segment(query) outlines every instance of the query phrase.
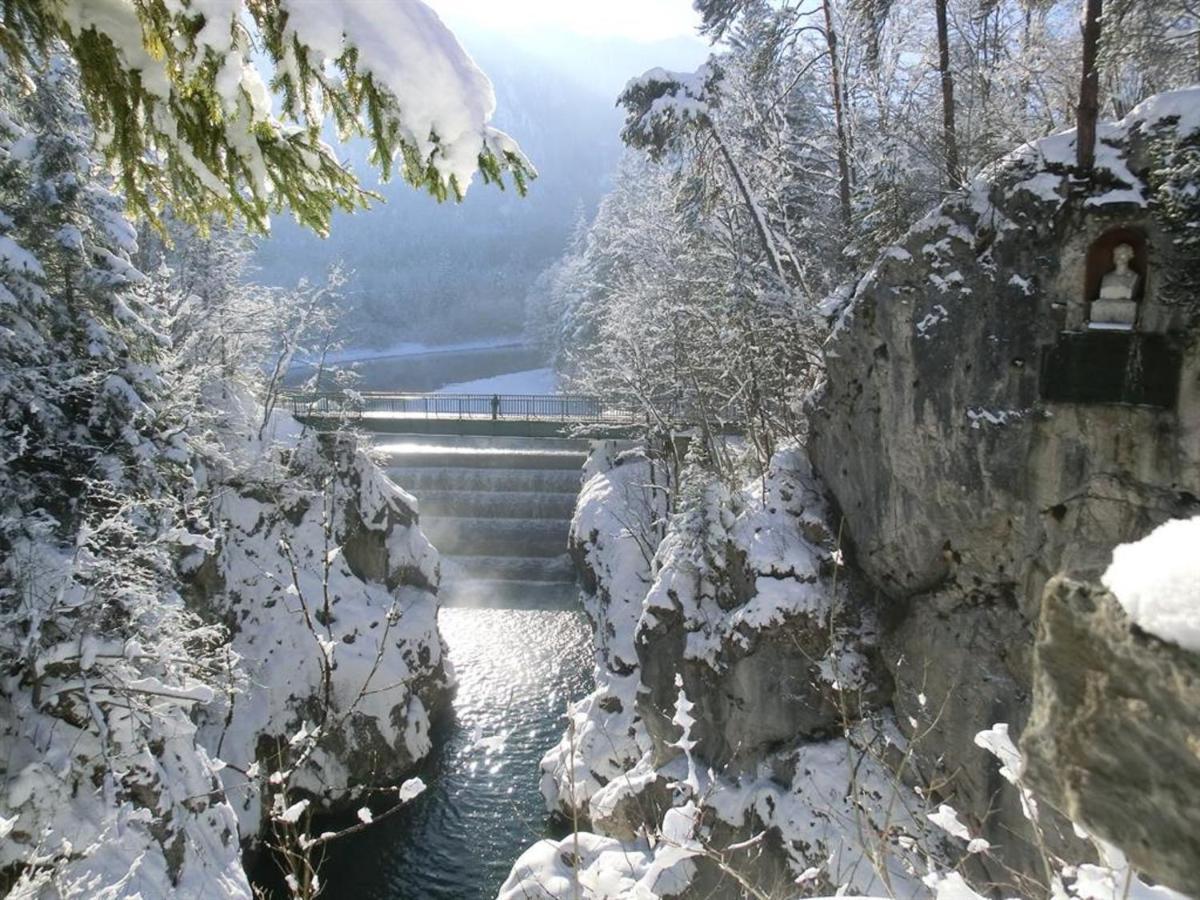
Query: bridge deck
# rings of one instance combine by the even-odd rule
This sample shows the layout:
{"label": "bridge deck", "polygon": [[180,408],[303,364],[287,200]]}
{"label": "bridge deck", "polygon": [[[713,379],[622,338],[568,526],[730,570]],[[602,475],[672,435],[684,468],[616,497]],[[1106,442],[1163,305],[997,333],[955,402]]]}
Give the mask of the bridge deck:
{"label": "bridge deck", "polygon": [[342,422],[352,422],[376,432],[412,434],[445,434],[554,437],[589,425],[607,434],[623,435],[646,423],[642,408],[632,402],[576,395],[450,394],[366,392],[348,391],[339,393],[295,394],[287,396],[291,411],[297,419],[319,427],[333,427]]}

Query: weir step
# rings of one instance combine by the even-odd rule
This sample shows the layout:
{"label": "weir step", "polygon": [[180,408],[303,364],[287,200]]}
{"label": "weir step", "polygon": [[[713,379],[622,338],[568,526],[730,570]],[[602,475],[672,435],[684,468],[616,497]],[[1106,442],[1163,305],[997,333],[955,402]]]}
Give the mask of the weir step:
{"label": "weir step", "polygon": [[541,470],[537,469],[479,468],[457,466],[437,467],[420,467],[394,466],[387,469],[389,477],[399,485],[419,498],[429,491],[520,492],[577,493],[580,487],[580,472],[574,469]]}
{"label": "weir step", "polygon": [[566,551],[569,532],[569,521],[560,519],[550,519],[451,517],[421,516],[421,527],[425,534],[441,553],[448,555],[463,553],[482,556],[547,557],[559,556]]}
{"label": "weir step", "polygon": [[423,490],[419,497],[419,509],[423,525],[429,518],[444,517],[504,518],[521,517],[531,519],[559,519],[570,522],[577,499],[577,491],[496,491],[434,490]]}
{"label": "weir step", "polygon": [[501,606],[532,607],[558,604],[576,591],[574,566],[567,552],[570,524],[579,490],[588,444],[577,442],[433,436],[396,442],[385,439],[376,445],[390,478],[418,499],[421,529],[441,554],[441,602],[454,606]]}
{"label": "weir step", "polygon": [[518,557],[475,555],[447,555],[442,557],[443,578],[449,583],[470,580],[501,581],[521,581],[564,584],[573,582],[575,574],[573,564],[569,555],[564,553],[553,557]]}
{"label": "weir step", "polygon": [[499,450],[483,448],[444,446],[412,446],[399,449],[383,449],[383,457],[385,466],[401,468],[427,468],[440,467],[498,469],[567,470],[574,472],[577,480],[587,454],[574,450]]}

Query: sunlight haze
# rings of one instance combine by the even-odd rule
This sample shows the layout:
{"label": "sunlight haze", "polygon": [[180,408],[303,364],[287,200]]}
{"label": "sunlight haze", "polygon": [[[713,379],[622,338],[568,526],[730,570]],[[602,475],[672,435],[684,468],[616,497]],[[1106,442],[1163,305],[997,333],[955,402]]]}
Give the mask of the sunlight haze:
{"label": "sunlight haze", "polygon": [[428,0],[429,4],[452,25],[463,23],[499,31],[524,32],[535,30],[542,32],[566,31],[589,37],[620,37],[638,41],[655,41],[694,35],[700,19],[689,0],[613,0],[604,3],[564,2],[560,0],[512,0],[498,4],[490,0]]}

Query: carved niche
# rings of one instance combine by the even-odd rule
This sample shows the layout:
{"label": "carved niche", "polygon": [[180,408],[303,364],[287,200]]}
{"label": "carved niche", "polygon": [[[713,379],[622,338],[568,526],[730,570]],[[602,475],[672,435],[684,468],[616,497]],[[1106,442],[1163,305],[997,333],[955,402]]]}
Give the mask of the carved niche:
{"label": "carved niche", "polygon": [[1088,312],[1088,328],[1098,330],[1132,330],[1137,326],[1139,303],[1143,298],[1147,281],[1146,242],[1142,232],[1127,228],[1119,228],[1108,231],[1093,242],[1087,253],[1085,274],[1084,297]]}
{"label": "carved niche", "polygon": [[1083,330],[1062,331],[1053,345],[1044,350],[1039,382],[1042,398],[1053,402],[1143,405],[1170,408],[1176,404],[1183,351],[1175,337],[1169,334],[1147,333],[1142,328],[1142,311],[1148,299],[1147,241],[1143,233],[1133,228],[1114,228],[1097,237],[1087,252],[1083,284],[1083,300],[1087,315]]}

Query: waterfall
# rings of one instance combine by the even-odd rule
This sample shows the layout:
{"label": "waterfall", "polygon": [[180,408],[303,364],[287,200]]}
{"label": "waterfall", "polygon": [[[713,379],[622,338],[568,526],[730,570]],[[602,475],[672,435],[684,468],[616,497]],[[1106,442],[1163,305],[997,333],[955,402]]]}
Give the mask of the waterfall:
{"label": "waterfall", "polygon": [[419,499],[422,529],[442,555],[443,603],[453,606],[536,606],[545,601],[559,600],[574,578],[574,570],[567,552],[569,525],[580,484],[580,470],[586,457],[587,442],[557,439],[438,437],[408,439],[380,446],[390,477]]}

